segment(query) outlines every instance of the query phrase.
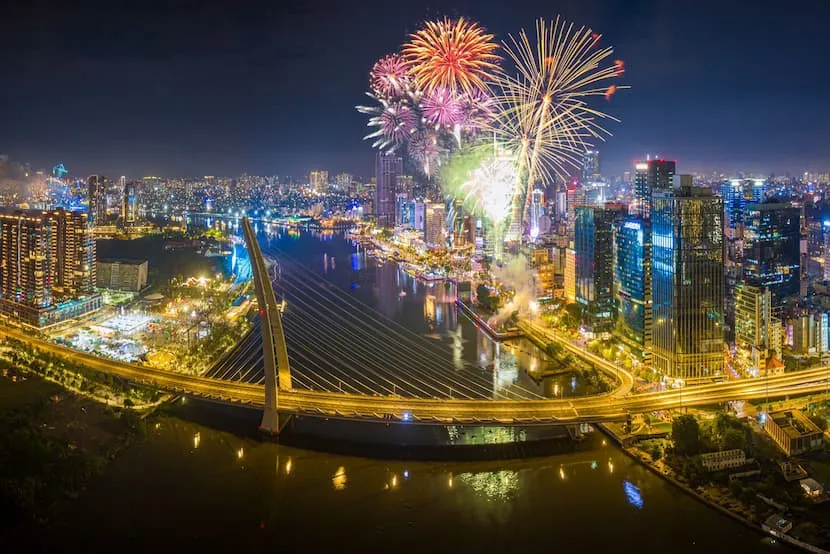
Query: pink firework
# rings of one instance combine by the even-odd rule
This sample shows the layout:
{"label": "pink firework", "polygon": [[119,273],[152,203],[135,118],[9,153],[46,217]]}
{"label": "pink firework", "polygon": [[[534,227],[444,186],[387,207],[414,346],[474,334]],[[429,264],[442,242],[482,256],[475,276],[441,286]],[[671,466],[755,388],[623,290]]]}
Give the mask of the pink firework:
{"label": "pink firework", "polygon": [[461,116],[461,123],[465,128],[473,130],[487,128],[494,116],[494,105],[493,98],[486,92],[477,89],[463,95],[461,103],[462,107]]}
{"label": "pink firework", "polygon": [[440,151],[437,141],[437,137],[434,133],[421,131],[414,134],[408,142],[408,151],[410,158],[419,164],[426,175],[430,175],[437,165]]}
{"label": "pink firework", "polygon": [[417,123],[417,116],[409,107],[396,104],[392,104],[387,107],[379,117],[378,125],[384,136],[388,140],[392,143],[397,145],[407,140],[416,127]]}
{"label": "pink firework", "polygon": [[422,106],[424,117],[432,124],[438,126],[453,126],[461,122],[463,114],[461,101],[452,91],[446,88],[440,87],[425,96],[422,101]]}
{"label": "pink firework", "polygon": [[401,95],[405,90],[409,84],[410,78],[407,67],[401,55],[397,54],[389,54],[376,62],[370,72],[370,86],[376,95],[386,98],[392,98]]}

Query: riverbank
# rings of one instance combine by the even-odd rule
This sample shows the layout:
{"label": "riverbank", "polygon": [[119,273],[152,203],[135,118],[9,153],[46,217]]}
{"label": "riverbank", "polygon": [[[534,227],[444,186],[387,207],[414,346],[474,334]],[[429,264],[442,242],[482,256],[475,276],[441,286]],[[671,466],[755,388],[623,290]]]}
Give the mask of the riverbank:
{"label": "riverbank", "polygon": [[65,390],[59,386],[22,371],[7,368],[0,379],[0,502],[6,515],[0,523],[0,528],[27,521],[44,522],[51,518],[57,506],[67,500],[77,499],[96,475],[101,474],[113,459],[146,431],[147,421],[131,410],[115,409]]}
{"label": "riverbank", "polygon": [[780,510],[770,508],[766,513],[758,514],[755,505],[742,502],[728,496],[728,488],[725,492],[715,485],[693,487],[681,476],[661,460],[655,460],[652,455],[644,451],[616,431],[612,425],[598,424],[595,426],[616,444],[624,454],[654,474],[703,504],[721,513],[760,534],[777,540],[781,540],[799,549],[819,554],[827,553],[828,551],[785,534],[774,533],[765,528],[765,520]]}

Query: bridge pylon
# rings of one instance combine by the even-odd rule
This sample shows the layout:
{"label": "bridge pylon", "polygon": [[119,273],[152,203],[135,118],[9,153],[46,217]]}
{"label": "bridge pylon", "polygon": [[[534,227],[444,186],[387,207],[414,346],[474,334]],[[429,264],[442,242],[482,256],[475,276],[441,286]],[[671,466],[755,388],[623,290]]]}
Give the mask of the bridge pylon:
{"label": "bridge pylon", "polygon": [[259,430],[271,434],[279,434],[280,424],[278,409],[278,390],[291,390],[291,377],[286,343],[281,320],[281,309],[277,303],[267,268],[253,228],[248,218],[244,216],[242,223],[244,237],[251,264],[259,310],[263,346],[265,398],[262,421]]}

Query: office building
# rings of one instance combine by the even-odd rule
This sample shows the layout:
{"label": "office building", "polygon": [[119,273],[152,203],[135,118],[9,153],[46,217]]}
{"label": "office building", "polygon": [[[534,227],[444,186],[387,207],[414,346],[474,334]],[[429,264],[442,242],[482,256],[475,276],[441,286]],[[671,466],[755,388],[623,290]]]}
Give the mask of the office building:
{"label": "office building", "polygon": [[582,159],[582,184],[593,183],[601,180],[599,151],[594,149],[595,150],[586,150]]}
{"label": "office building", "polygon": [[614,301],[613,295],[614,277],[614,231],[616,222],[622,214],[621,209],[613,208],[600,208],[581,206],[576,209],[575,238],[575,275],[576,301],[583,306],[583,323],[594,334],[611,332],[613,325]]}
{"label": "office building", "polygon": [[425,214],[425,224],[424,239],[427,246],[434,249],[441,249],[446,247],[445,238],[445,223],[446,211],[445,206],[441,203],[430,203],[426,205]]}
{"label": "office building", "polygon": [[16,210],[0,213],[0,315],[36,327],[46,326],[101,308],[101,297],[94,292],[95,278],[95,245],[90,227],[88,214],[57,209],[50,211]]}
{"label": "office building", "polygon": [[781,320],[772,315],[772,308],[771,295],[769,289],[743,283],[738,283],[735,288],[735,344],[748,357],[749,367],[761,371],[766,369],[767,360],[771,358],[782,359],[781,344],[781,338],[782,327]]}
{"label": "office building", "polygon": [[148,260],[112,259],[105,259],[97,261],[97,287],[137,292],[144,288],[147,284],[148,268]]}
{"label": "office building", "polygon": [[324,170],[311,170],[309,178],[309,185],[313,191],[319,194],[325,194],[328,189],[328,171]]}
{"label": "office building", "polygon": [[94,225],[102,225],[106,222],[108,205],[107,200],[107,186],[105,177],[98,175],[90,175],[87,180],[88,190],[88,210]]}
{"label": "office building", "polygon": [[675,161],[660,159],[652,159],[635,163],[635,214],[645,218],[650,217],[652,196],[654,192],[670,190],[673,185],[676,167]]}
{"label": "office building", "polygon": [[614,333],[624,342],[641,353],[646,361],[650,361],[652,313],[651,260],[651,244],[649,231],[644,222],[635,216],[630,216],[620,221],[617,226],[615,240],[615,264],[616,323]]}
{"label": "office building", "polygon": [[574,249],[568,248],[565,252],[565,266],[563,278],[564,295],[567,302],[572,303],[576,302],[576,257]]}
{"label": "office building", "polygon": [[395,194],[395,225],[398,226],[410,223],[410,205],[408,195],[404,192],[400,192]]}
{"label": "office building", "polygon": [[651,225],[652,229],[652,282],[653,296],[652,351],[653,367],[657,372],[670,378],[688,381],[711,379],[723,372],[723,346],[724,342],[723,313],[724,276],[723,271],[723,216],[722,199],[712,195],[709,189],[686,187],[675,191],[657,192],[652,195]]}
{"label": "office building", "polygon": [[378,227],[393,227],[395,222],[395,195],[398,188],[403,165],[402,158],[394,154],[378,152],[376,159],[376,175],[377,183],[375,199],[375,211]]}
{"label": "office building", "polygon": [[121,216],[123,224],[130,225],[136,223],[138,216],[137,184],[134,182],[125,182],[123,190]]}
{"label": "office building", "polygon": [[823,272],[823,277],[824,281],[830,281],[830,221],[825,221],[822,226],[823,230],[823,259],[824,263]]}
{"label": "office building", "polygon": [[743,281],[752,285],[768,288],[772,294],[773,309],[780,308],[788,297],[796,297],[800,296],[801,280],[801,250],[800,246],[802,213],[801,208],[788,203],[765,203],[761,204],[749,203],[746,208],[744,235]]}

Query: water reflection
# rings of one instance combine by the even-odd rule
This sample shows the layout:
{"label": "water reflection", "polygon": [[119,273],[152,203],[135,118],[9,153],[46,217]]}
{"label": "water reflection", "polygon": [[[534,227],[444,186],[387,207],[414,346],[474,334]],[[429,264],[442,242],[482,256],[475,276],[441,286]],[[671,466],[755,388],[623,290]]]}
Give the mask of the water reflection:
{"label": "water reflection", "polygon": [[[507,470],[472,473],[462,473],[457,475],[456,480],[468,487],[478,495],[492,501],[502,501],[511,499],[516,493],[519,486],[519,476],[517,471]],[[452,475],[450,478],[450,485],[452,488]]]}
{"label": "water reflection", "polygon": [[337,470],[332,478],[332,484],[335,490],[344,490],[346,486],[346,474],[344,466],[340,466]]}

